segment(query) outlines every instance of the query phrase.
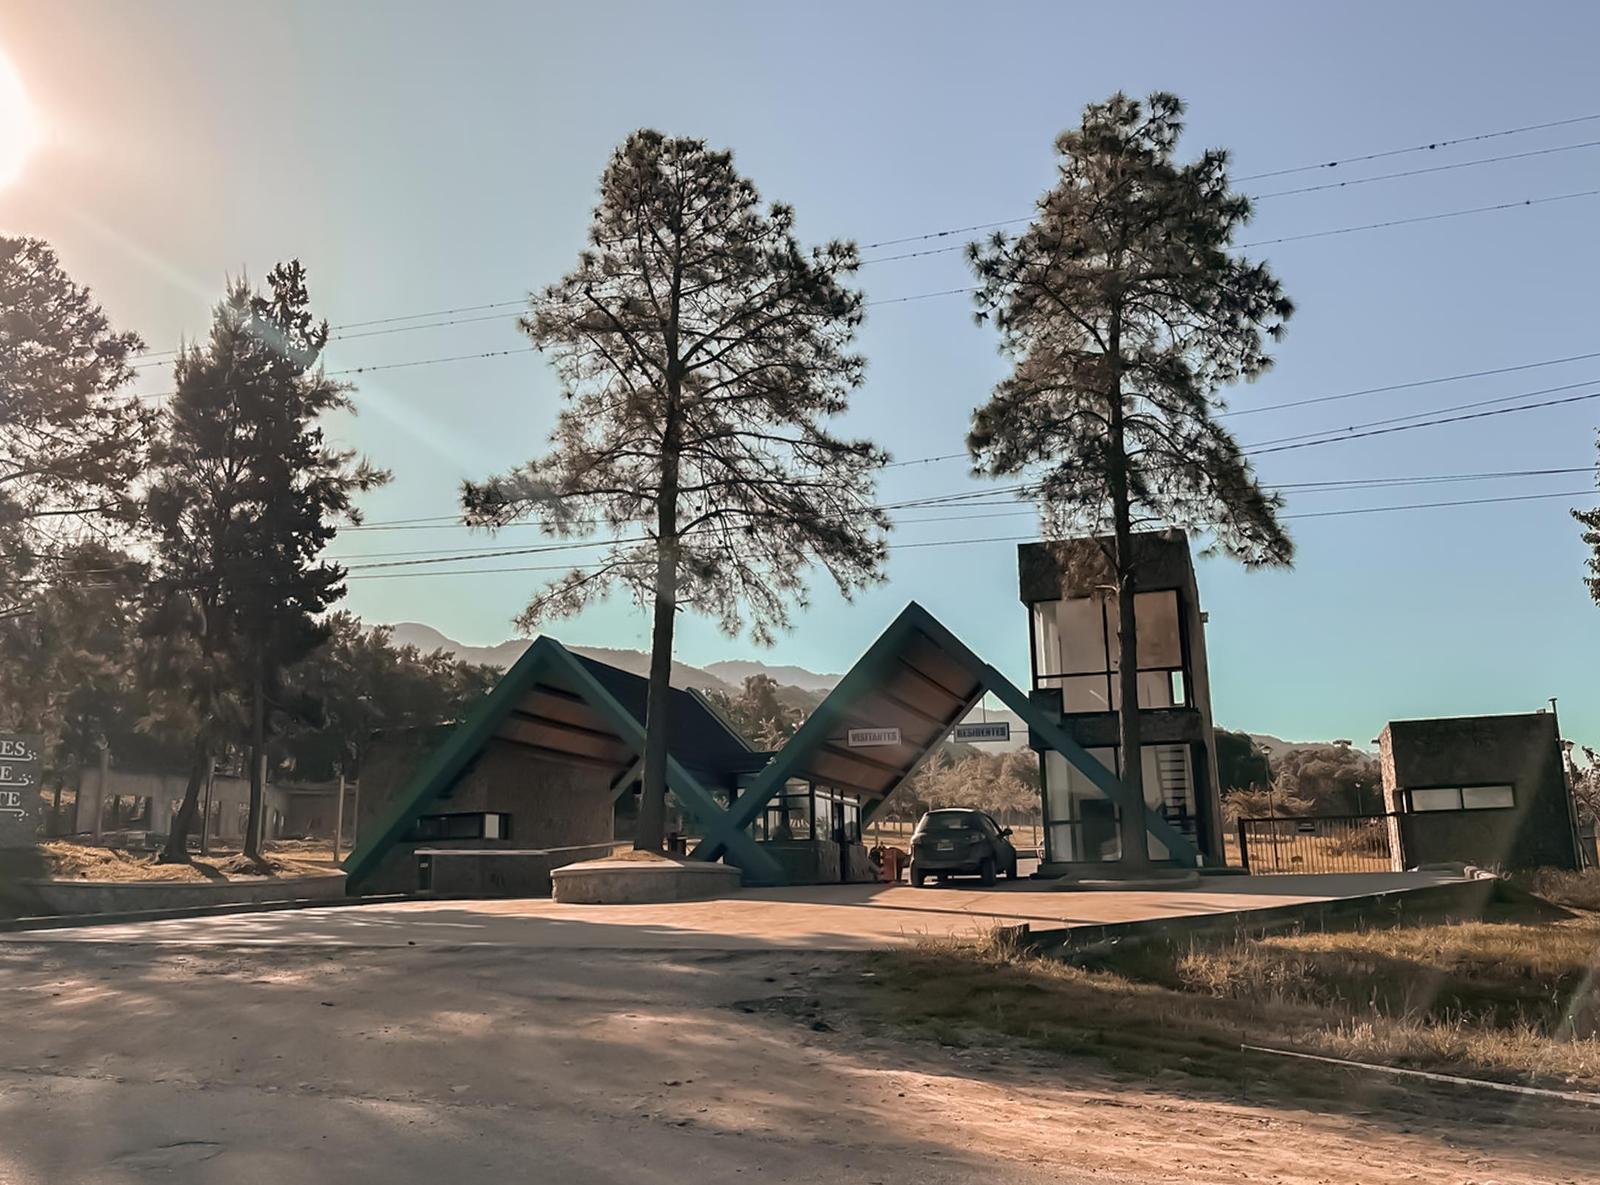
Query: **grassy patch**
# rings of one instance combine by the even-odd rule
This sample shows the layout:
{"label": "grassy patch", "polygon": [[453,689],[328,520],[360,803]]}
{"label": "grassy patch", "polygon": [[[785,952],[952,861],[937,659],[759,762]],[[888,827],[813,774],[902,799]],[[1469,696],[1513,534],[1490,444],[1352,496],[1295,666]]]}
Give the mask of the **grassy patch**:
{"label": "grassy patch", "polygon": [[866,1007],[878,1017],[951,1045],[1003,1036],[1050,1051],[1100,1056],[1119,1068],[1141,1073],[1172,1069],[1226,1079],[1308,1073],[1302,1065],[1264,1055],[1241,1057],[1241,1043],[1283,1047],[1391,1065],[1583,1089],[1600,1089],[1600,993],[1596,986],[1600,920],[1553,923],[1469,923],[1350,933],[1326,933],[1143,947],[1077,967],[992,946],[935,944],[879,955]]}
{"label": "grassy patch", "polygon": [[1600,910],[1600,869],[1591,869],[1575,872],[1546,868],[1522,873],[1509,874],[1508,878],[1512,884],[1536,895],[1565,906],[1590,910]]}

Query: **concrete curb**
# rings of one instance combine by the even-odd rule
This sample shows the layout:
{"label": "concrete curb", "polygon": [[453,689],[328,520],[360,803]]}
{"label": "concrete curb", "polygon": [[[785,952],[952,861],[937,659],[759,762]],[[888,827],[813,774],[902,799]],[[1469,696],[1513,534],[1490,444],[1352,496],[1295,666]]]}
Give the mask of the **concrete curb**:
{"label": "concrete curb", "polygon": [[274,912],[313,908],[341,908],[371,904],[386,904],[433,899],[430,894],[394,894],[326,899],[292,899],[277,901],[222,903],[216,905],[93,914],[53,915],[0,919],[0,933],[84,928],[151,921]]}
{"label": "concrete curb", "polygon": [[1045,956],[1068,960],[1152,942],[1242,935],[1259,936],[1299,929],[1339,929],[1361,924],[1392,925],[1413,918],[1479,914],[1491,901],[1512,899],[1502,881],[1484,878],[1451,883],[1389,890],[1357,896],[1206,915],[1043,929],[1027,925],[999,928],[1001,939]]}

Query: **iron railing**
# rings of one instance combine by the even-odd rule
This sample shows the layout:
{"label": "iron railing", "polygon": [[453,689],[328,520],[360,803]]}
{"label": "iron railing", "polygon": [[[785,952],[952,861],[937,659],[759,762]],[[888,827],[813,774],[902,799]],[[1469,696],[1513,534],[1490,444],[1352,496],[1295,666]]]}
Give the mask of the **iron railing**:
{"label": "iron railing", "polygon": [[1390,871],[1403,867],[1397,814],[1241,818],[1237,821],[1240,861],[1251,874],[1269,874]]}

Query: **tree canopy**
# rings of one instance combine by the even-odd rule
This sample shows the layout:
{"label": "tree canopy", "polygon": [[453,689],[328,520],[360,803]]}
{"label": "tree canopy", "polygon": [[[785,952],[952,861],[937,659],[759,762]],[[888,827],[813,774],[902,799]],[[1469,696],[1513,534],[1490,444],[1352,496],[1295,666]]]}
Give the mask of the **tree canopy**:
{"label": "tree canopy", "polygon": [[87,534],[103,538],[130,517],[129,487],[142,475],[154,412],[148,405],[119,391],[133,378],[130,360],[143,346],[137,334],[115,331],[89,290],[74,283],[62,269],[52,248],[41,240],[0,236],[0,615],[14,610],[25,581],[71,552],[71,545]]}
{"label": "tree canopy", "polygon": [[647,130],[634,133],[614,152],[603,174],[586,248],[571,272],[536,296],[521,325],[535,346],[553,359],[564,403],[545,455],[501,476],[462,487],[467,522],[493,529],[530,515],[557,537],[600,535],[605,542],[597,561],[574,569],[535,597],[518,620],[525,629],[574,612],[619,587],[653,613],[652,659],[638,844],[659,847],[665,788],[667,695],[675,615],[684,608],[709,615],[730,635],[745,627],[762,643],[788,624],[791,605],[807,603],[807,575],[818,564],[845,596],[880,577],[887,517],[873,503],[875,475],[887,456],[870,442],[838,436],[828,422],[845,412],[865,366],[851,345],[862,316],[862,296],[843,282],[859,264],[854,244],[833,241],[805,251],[794,234],[794,210],[780,203],[763,206],[754,184],[736,171],[730,153]]}
{"label": "tree canopy", "polygon": [[[258,857],[263,757],[273,711],[303,716],[309,707],[287,696],[282,672],[321,645],[329,628],[317,618],[343,594],[344,568],[320,556],[342,519],[360,522],[354,496],[387,480],[387,474],[327,442],[319,418],[333,410],[353,411],[346,386],[326,377],[318,361],[329,337],[326,323],[312,317],[304,267],[294,261],[276,266],[259,294],[243,279],[232,284],[216,310],[208,342],[182,350],[175,366],[176,391],[166,408],[145,512],[157,538],[152,610],[168,632],[181,631],[196,642],[177,675],[192,691],[200,720],[215,720],[222,708],[222,687],[230,689],[248,704],[251,794],[245,853]],[[202,724],[184,805],[168,843],[169,858],[185,858],[185,833],[212,739]]]}
{"label": "tree canopy", "polygon": [[[1138,704],[1135,530],[1157,526],[1205,530],[1219,548],[1250,565],[1289,564],[1293,547],[1278,518],[1281,500],[1261,489],[1237,442],[1218,419],[1223,387],[1261,375],[1272,363],[1265,346],[1280,335],[1293,307],[1267,266],[1238,255],[1231,244],[1251,216],[1250,199],[1231,190],[1225,152],[1210,149],[1188,164],[1176,160],[1184,106],[1171,94],[1155,93],[1143,102],[1118,94],[1085,110],[1081,124],[1057,137],[1058,181],[1039,199],[1032,223],[1017,236],[1001,232],[969,248],[980,322],[993,322],[1011,369],[973,415],[968,445],[978,473],[1025,477],[1048,539],[1101,538],[1119,605],[1120,703]],[[1124,861],[1148,860],[1141,812],[1122,811]],[[1138,711],[1120,712],[1120,748],[1137,753],[1142,738]],[[1124,783],[1134,801],[1143,800],[1141,761],[1122,761]]]}

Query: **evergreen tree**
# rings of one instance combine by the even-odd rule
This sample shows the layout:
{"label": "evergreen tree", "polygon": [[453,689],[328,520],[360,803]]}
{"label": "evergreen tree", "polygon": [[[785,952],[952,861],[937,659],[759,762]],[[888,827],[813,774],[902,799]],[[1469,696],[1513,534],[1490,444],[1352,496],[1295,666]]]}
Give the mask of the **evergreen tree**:
{"label": "evergreen tree", "polygon": [[314,711],[314,722],[288,731],[279,743],[287,769],[302,779],[325,780],[341,773],[357,779],[373,736],[380,731],[399,732],[460,721],[493,687],[501,673],[497,668],[463,662],[444,650],[424,654],[414,645],[394,645],[390,626],[364,627],[360,619],[344,611],[327,617],[328,640],[286,674],[286,681]]}
{"label": "evergreen tree", "polygon": [[872,504],[875,472],[887,459],[872,443],[833,435],[825,421],[844,412],[865,365],[850,349],[863,298],[840,281],[858,267],[855,246],[838,241],[804,252],[793,234],[794,211],[778,203],[763,208],[753,184],[735,171],[730,153],[709,150],[703,142],[640,130],[618,147],[603,174],[588,247],[571,273],[536,297],[521,324],[535,346],[554,358],[565,402],[546,455],[502,477],[463,486],[466,520],[492,529],[531,514],[560,537],[606,531],[609,543],[599,562],[573,571],[537,596],[518,619],[523,628],[575,612],[619,586],[654,615],[638,847],[660,848],[664,813],[669,681],[676,613],[686,607],[712,616],[731,634],[747,623],[760,643],[787,625],[790,602],[805,603],[808,566],[821,562],[845,596],[880,576],[887,519]]}
{"label": "evergreen tree", "polygon": [[[1236,441],[1218,421],[1221,387],[1262,374],[1270,364],[1263,338],[1277,339],[1293,307],[1268,269],[1229,252],[1233,236],[1252,216],[1249,199],[1230,190],[1225,152],[1211,150],[1187,165],[1174,160],[1184,110],[1176,96],[1156,93],[1143,103],[1120,94],[1086,109],[1081,125],[1058,137],[1058,181],[1039,201],[1035,220],[1018,236],[999,234],[968,249],[978,280],[979,320],[992,319],[1013,369],[974,415],[968,445],[980,473],[1030,476],[1046,537],[1101,536],[1105,573],[1118,598],[1122,779],[1133,801],[1143,801],[1134,606],[1139,576],[1133,544],[1135,530],[1152,523],[1209,530],[1220,549],[1250,565],[1289,564],[1293,548],[1278,519],[1279,500],[1261,490]],[[1141,810],[1122,812],[1123,861],[1136,866],[1149,863]]]}
{"label": "evergreen tree", "polygon": [[37,239],[0,237],[0,616],[17,612],[29,579],[44,579],[52,562],[64,557],[85,534],[103,536],[129,517],[128,488],[144,470],[153,412],[147,404],[118,393],[132,377],[129,359],[143,347],[136,334],[114,332],[89,290],[78,286],[66,275],[49,245]]}
{"label": "evergreen tree", "polygon": [[267,290],[259,295],[244,281],[233,284],[217,308],[208,344],[183,350],[175,367],[176,393],[168,404],[147,511],[157,535],[157,576],[152,595],[158,618],[193,644],[183,660],[200,719],[188,790],[168,843],[168,858],[183,859],[202,768],[210,759],[225,708],[224,688],[247,706],[246,736],[252,790],[244,851],[259,862],[265,747],[273,712],[299,709],[284,687],[282,673],[319,646],[329,631],[316,617],[343,595],[344,569],[317,557],[337,533],[336,519],[360,522],[352,497],[387,480],[387,474],[327,443],[318,420],[330,411],[351,409],[347,386],[326,378],[318,362],[328,337],[327,325],[311,316],[303,266],[294,260],[270,271]]}
{"label": "evergreen tree", "polygon": [[[1572,510],[1573,517],[1585,528],[1582,538],[1584,542],[1592,551],[1587,563],[1589,573],[1585,581],[1593,600],[1600,604],[1600,507],[1588,510]],[[1600,471],[1597,471],[1597,481],[1600,481]]]}

